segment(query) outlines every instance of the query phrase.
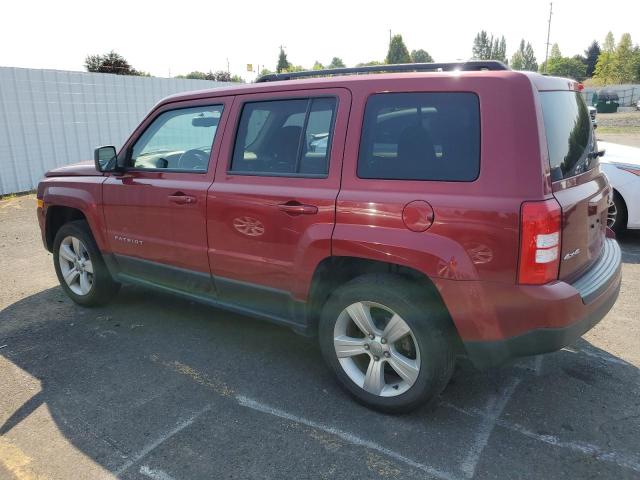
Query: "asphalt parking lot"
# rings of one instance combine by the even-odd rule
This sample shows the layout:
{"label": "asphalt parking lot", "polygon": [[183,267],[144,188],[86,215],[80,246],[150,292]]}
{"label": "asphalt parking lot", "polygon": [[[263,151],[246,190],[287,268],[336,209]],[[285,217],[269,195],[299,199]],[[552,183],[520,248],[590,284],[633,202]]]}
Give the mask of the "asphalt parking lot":
{"label": "asphalt parking lot", "polygon": [[81,309],[68,300],[57,283],[50,254],[42,248],[35,217],[35,199],[33,195],[0,200],[0,479],[145,479],[168,480],[234,478],[429,478],[449,480],[503,478],[640,478],[640,233],[622,236],[624,278],[620,299],[606,318],[574,346],[556,353],[523,360],[508,367],[480,372],[467,365],[459,366],[438,407],[403,416],[385,416],[357,405],[339,388],[322,362],[316,343],[283,328],[135,287],[124,287],[114,303],[100,309]]}

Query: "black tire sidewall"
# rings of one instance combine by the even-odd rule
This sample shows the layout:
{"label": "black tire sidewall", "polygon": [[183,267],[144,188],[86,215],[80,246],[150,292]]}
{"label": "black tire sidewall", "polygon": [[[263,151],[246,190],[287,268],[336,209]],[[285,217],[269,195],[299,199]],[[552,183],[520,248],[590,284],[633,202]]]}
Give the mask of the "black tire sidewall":
{"label": "black tire sidewall", "polygon": [[[75,221],[64,224],[58,231],[55,237],[53,247],[53,257],[56,274],[63,289],[68,296],[76,303],[80,305],[89,307],[102,304],[109,300],[117,290],[117,284],[113,281],[87,224],[83,221]],[[61,270],[59,260],[59,254],[60,246],[63,240],[66,236],[72,236],[78,238],[84,245],[89,255],[94,271],[93,280],[93,284],[90,291],[87,295],[78,295],[71,290],[64,279]]]}
{"label": "black tire sidewall", "polygon": [[[450,335],[444,320],[441,306],[420,296],[421,291],[413,283],[395,275],[366,275],[341,287],[334,292],[323,308],[319,329],[319,341],[322,353],[325,360],[337,376],[341,385],[360,402],[378,410],[390,413],[400,413],[409,411],[419,406],[430,404],[445,387],[451,375],[454,360]],[[338,360],[333,343],[335,324],[341,312],[349,305],[359,301],[369,301],[381,304],[391,309],[402,317],[412,330],[420,351],[420,371],[415,383],[408,391],[393,397],[383,397],[370,394],[354,383],[344,371]]]}
{"label": "black tire sidewall", "polygon": [[617,191],[614,191],[613,201],[615,205],[616,209],[616,218],[613,225],[612,224],[612,229],[617,233],[623,232],[626,230],[627,222],[627,211],[626,206],[620,195]]}

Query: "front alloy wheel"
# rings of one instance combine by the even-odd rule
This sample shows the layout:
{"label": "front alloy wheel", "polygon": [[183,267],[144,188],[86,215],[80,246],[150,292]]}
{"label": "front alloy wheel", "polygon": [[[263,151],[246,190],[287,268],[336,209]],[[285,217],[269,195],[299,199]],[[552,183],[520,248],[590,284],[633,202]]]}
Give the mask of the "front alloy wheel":
{"label": "front alloy wheel", "polygon": [[60,270],[64,280],[71,291],[77,295],[81,296],[85,296],[89,294],[93,286],[94,275],[92,262],[89,255],[87,248],[80,239],[73,236],[67,236],[61,241],[59,252],[59,260]]}
{"label": "front alloy wheel", "polygon": [[374,302],[361,301],[352,304],[342,311],[335,325],[334,332],[334,345],[338,361],[349,378],[357,385],[371,394],[386,397],[400,395],[413,386],[420,372],[420,354],[417,342],[411,329],[401,316],[388,307]]}

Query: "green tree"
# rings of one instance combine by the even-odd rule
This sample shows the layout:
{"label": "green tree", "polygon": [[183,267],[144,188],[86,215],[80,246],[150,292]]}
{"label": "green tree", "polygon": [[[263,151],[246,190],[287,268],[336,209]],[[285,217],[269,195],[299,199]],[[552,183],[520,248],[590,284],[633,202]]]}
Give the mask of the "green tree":
{"label": "green tree", "polygon": [[473,58],[479,60],[487,60],[491,58],[491,52],[493,45],[493,35],[490,39],[486,31],[483,30],[476,35],[473,43],[472,54]]}
{"label": "green tree", "polygon": [[552,46],[549,58],[550,60],[556,58],[560,58],[562,57],[561,52],[557,43],[554,43]]}
{"label": "green tree", "polygon": [[513,70],[524,70],[524,66],[525,44],[525,40],[522,38],[518,49],[511,57],[510,65]]}
{"label": "green tree", "polygon": [[340,68],[345,68],[346,66],[342,59],[338,57],[333,57],[329,65],[328,66],[329,69]]}
{"label": "green tree", "polygon": [[283,48],[284,47],[280,47],[280,50],[276,69],[277,73],[288,70],[290,66],[290,64],[288,61],[287,56]]}
{"label": "green tree", "polygon": [[610,30],[606,35],[602,50],[609,53],[613,53],[615,49],[615,39],[612,32]]}
{"label": "green tree", "polygon": [[585,78],[586,70],[586,66],[581,59],[565,57],[557,57],[549,58],[547,71],[550,75],[570,78],[581,81]]}
{"label": "green tree", "polygon": [[356,67],[371,66],[376,66],[383,65],[386,63],[384,62],[378,61],[376,60],[372,60],[374,61],[364,62],[363,62],[356,64]]}
{"label": "green tree", "polygon": [[621,37],[619,42],[614,52],[614,57],[612,63],[612,78],[614,83],[622,84],[623,83],[630,83],[634,81],[636,72],[636,53],[634,49],[630,33],[624,33]]}
{"label": "green tree", "polygon": [[306,71],[307,69],[300,65],[296,65],[290,64],[289,65],[283,72],[288,72],[290,73],[302,71]]}
{"label": "green tree", "polygon": [[601,52],[600,46],[596,40],[594,40],[589,47],[585,50],[586,76],[591,77],[594,75],[596,64],[599,56]]}
{"label": "green tree", "polygon": [[603,43],[602,50],[597,60],[593,77],[597,83],[602,84],[612,83],[614,75],[615,53],[615,41],[612,32],[608,32]]}
{"label": "green tree", "polygon": [[506,41],[503,35],[500,39],[496,38],[493,40],[492,45],[491,54],[489,59],[493,60],[497,60],[506,63]]}
{"label": "green tree", "polygon": [[384,63],[391,64],[396,64],[411,63],[411,58],[408,50],[406,46],[403,41],[402,36],[398,34],[393,36],[390,42],[387,56]]}
{"label": "green tree", "polygon": [[[208,79],[207,76],[208,74],[203,72],[197,71],[192,71],[185,76],[185,78],[190,79],[195,79],[204,80]],[[209,72],[210,76],[211,72]]]}
{"label": "green tree", "polygon": [[529,42],[527,42],[524,52],[523,59],[523,70],[530,71],[537,71],[538,67],[537,60],[533,48]]}
{"label": "green tree", "polygon": [[124,57],[112,50],[108,53],[104,55],[88,55],[85,59],[85,67],[88,72],[111,73],[121,75],[146,76],[151,76],[145,72],[138,71],[131,66]]}
{"label": "green tree", "polygon": [[318,61],[316,60],[313,65],[312,70],[321,70],[325,69],[324,65]]}
{"label": "green tree", "polygon": [[434,61],[430,54],[426,50],[422,49],[412,50],[410,55],[412,63],[430,63]]}

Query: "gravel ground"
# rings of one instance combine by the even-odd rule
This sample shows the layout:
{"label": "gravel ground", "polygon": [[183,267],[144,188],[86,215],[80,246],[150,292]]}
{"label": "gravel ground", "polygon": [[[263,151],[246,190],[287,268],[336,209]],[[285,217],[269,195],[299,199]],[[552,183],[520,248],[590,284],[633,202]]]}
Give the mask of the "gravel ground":
{"label": "gravel ground", "polygon": [[607,114],[597,114],[598,126],[596,131],[598,139],[604,141],[637,147],[640,147],[640,111],[632,111],[628,112],[622,112]]}
{"label": "gravel ground", "polygon": [[518,478],[531,479],[640,478],[640,304],[640,233],[622,236],[624,278],[620,298],[606,319],[574,345],[557,353],[522,360],[508,367],[479,372],[467,365],[459,366],[437,409],[421,410],[405,416],[385,416],[357,405],[338,388],[313,341],[297,336],[289,330],[138,288],[126,287],[112,304],[98,309],[81,309],[68,300],[57,284],[50,254],[42,248],[35,217],[35,200],[32,195],[0,201],[0,479],[95,479],[306,478],[465,479]]}

